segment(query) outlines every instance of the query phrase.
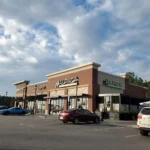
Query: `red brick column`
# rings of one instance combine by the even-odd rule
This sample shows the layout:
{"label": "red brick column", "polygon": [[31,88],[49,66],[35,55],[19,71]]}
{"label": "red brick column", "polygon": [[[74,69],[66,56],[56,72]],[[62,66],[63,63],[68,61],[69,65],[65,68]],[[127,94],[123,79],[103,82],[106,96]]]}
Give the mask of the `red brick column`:
{"label": "red brick column", "polygon": [[88,98],[88,110],[93,111],[93,98],[91,97],[92,98]]}
{"label": "red brick column", "polygon": [[64,101],[64,110],[67,110],[68,108],[68,107],[67,104],[68,106],[67,99],[68,98],[65,98]]}
{"label": "red brick column", "polygon": [[89,86],[88,93],[89,91],[88,105],[88,109],[93,112],[94,111],[96,110],[96,98],[99,93],[98,77],[98,69],[93,69],[95,68],[91,69],[90,73],[89,74],[89,75],[91,82]]}

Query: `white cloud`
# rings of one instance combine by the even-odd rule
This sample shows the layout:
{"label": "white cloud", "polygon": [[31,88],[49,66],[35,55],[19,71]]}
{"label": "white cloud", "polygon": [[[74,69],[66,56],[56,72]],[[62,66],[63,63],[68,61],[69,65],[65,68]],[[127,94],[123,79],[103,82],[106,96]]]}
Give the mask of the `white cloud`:
{"label": "white cloud", "polygon": [[29,57],[25,59],[25,62],[33,64],[32,63],[34,64],[38,62],[39,61],[35,58],[33,57]]}
{"label": "white cloud", "polygon": [[[87,0],[85,5],[88,4],[88,7],[81,6],[76,6],[69,0],[60,0],[54,1],[44,0],[42,1],[38,0],[34,1],[34,0],[27,1],[19,0],[16,5],[14,0],[9,1],[5,0],[0,0],[0,68],[5,68],[0,75],[0,81],[4,80],[5,76],[11,75],[12,77],[9,83],[18,81],[24,79],[30,79],[34,81],[43,80],[46,74],[59,70],[59,68],[65,69],[65,68],[92,61],[98,62],[102,65],[101,70],[107,71],[113,73],[118,73],[125,72],[129,70],[137,72],[144,78],[149,79],[149,70],[147,69],[150,59],[146,56],[149,55],[150,39],[149,40],[150,32],[149,27],[150,23],[149,19],[147,19],[150,14],[149,4],[149,0],[121,0]],[[34,76],[38,73],[38,76],[35,80]],[[142,73],[138,71],[142,69]]]}
{"label": "white cloud", "polygon": [[11,61],[8,57],[2,56],[0,54],[0,63],[7,63]]}
{"label": "white cloud", "polygon": [[116,52],[118,53],[118,57],[116,61],[116,63],[118,63],[122,64],[123,62],[123,64],[128,62],[129,59],[131,59],[131,57],[133,54],[133,52],[128,49],[126,49]]}
{"label": "white cloud", "polygon": [[131,25],[136,25],[142,21],[143,21],[147,20],[149,15],[150,15],[150,1],[148,0],[121,0],[123,1],[116,0],[112,0],[112,1],[114,8],[112,13],[117,17],[125,21]]}

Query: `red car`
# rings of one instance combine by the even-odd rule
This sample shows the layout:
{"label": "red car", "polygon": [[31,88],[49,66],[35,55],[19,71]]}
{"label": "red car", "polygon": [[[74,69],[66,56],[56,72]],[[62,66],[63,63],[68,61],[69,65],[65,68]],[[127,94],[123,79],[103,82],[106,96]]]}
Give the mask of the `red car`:
{"label": "red car", "polygon": [[99,116],[94,113],[91,112],[85,109],[71,109],[69,110],[63,111],[63,112],[59,114],[59,120],[60,120],[64,123],[72,122],[74,124],[79,124],[79,122],[86,122],[93,121],[93,122],[98,124],[100,121],[100,120]]}

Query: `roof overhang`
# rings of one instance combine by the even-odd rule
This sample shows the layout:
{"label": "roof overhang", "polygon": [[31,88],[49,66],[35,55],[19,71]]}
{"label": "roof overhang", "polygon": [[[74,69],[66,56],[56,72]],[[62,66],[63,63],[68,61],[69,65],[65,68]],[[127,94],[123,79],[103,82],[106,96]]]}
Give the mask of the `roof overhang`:
{"label": "roof overhang", "polygon": [[24,81],[20,81],[12,84],[16,85],[24,83],[28,83],[27,84],[31,81],[23,80]]}
{"label": "roof overhang", "polygon": [[150,101],[145,102],[139,103],[140,105],[145,106],[150,106]]}
{"label": "roof overhang", "polygon": [[99,97],[106,96],[120,96],[121,93],[107,93],[103,94],[98,94]]}
{"label": "roof overhang", "polygon": [[45,99],[52,99],[61,98],[74,97],[88,97],[89,95],[90,94],[86,94],[82,93],[84,94],[72,95],[64,95],[58,96],[60,95],[56,96],[49,96],[43,98]]}

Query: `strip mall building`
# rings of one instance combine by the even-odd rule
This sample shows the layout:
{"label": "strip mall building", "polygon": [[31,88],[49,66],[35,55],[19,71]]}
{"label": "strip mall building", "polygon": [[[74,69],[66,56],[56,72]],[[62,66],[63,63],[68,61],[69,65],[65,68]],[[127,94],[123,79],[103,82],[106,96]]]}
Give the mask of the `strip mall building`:
{"label": "strip mall building", "polygon": [[122,74],[118,76],[103,72],[98,70],[100,67],[100,65],[92,62],[87,64],[51,74],[47,75],[47,81],[40,82],[32,84],[29,84],[29,81],[25,80],[20,82],[13,83],[16,87],[16,101],[15,106],[21,105],[26,108],[35,108],[36,112],[37,113],[52,114],[56,114],[64,110],[77,107],[80,105],[85,108],[91,111],[102,111],[105,107],[109,111],[116,111],[120,112],[126,110],[135,111],[139,109],[139,103],[147,100],[147,88],[139,86],[129,83],[129,80],[127,74]]}

